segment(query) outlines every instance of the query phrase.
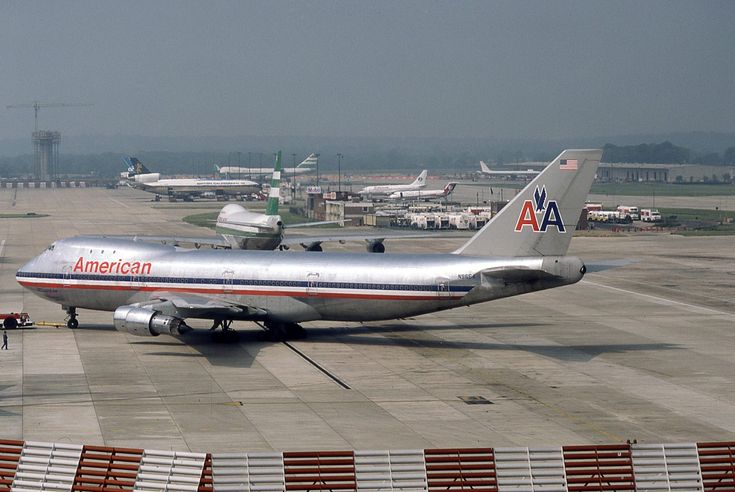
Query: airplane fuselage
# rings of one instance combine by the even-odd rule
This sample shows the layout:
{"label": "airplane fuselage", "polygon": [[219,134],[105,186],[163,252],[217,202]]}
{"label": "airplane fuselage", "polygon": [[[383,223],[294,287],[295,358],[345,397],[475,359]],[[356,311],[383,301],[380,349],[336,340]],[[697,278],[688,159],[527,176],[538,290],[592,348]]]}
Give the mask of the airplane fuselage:
{"label": "airplane fuselage", "polygon": [[408,184],[406,185],[380,185],[368,186],[364,188],[360,191],[358,193],[362,195],[389,195],[396,192],[416,191],[421,189],[424,185],[414,185]]}
{"label": "airplane fuselage", "polygon": [[[189,294],[255,308],[261,315],[244,312],[232,319],[259,319],[296,322],[322,319],[356,321],[393,319],[457,307],[578,282],[585,271],[580,259],[573,257],[529,257],[511,258],[471,257],[452,254],[394,254],[372,255],[367,254],[251,251],[185,250],[170,246],[142,243],[119,239],[96,238],[79,236],[58,241],[43,253],[27,263],[16,274],[17,281],[41,297],[65,306],[112,311],[123,305],[165,299],[167,295]],[[505,268],[540,270],[548,274],[522,283],[507,283],[488,273]]]}
{"label": "airplane fuselage", "polygon": [[[222,175],[237,176],[260,175],[271,175],[273,172],[273,168],[254,168],[240,167],[224,166],[219,168],[218,172]],[[283,177],[286,178],[296,175],[300,175],[312,172],[316,168],[308,167],[289,167],[285,167],[281,172]]]}
{"label": "airplane fuselage", "polygon": [[152,182],[146,182],[138,183],[138,187],[146,191],[159,194],[166,194],[170,192],[179,193],[190,193],[194,194],[208,192],[221,192],[229,194],[240,194],[256,192],[260,190],[260,186],[255,182],[247,180],[229,180],[207,179],[181,178],[182,179],[171,178],[173,179],[164,179]]}
{"label": "airplane fuselage", "polygon": [[408,191],[404,191],[394,192],[389,195],[389,199],[406,199],[404,198],[420,199],[443,198],[450,194],[444,190],[428,190],[424,191],[416,190],[410,190]]}

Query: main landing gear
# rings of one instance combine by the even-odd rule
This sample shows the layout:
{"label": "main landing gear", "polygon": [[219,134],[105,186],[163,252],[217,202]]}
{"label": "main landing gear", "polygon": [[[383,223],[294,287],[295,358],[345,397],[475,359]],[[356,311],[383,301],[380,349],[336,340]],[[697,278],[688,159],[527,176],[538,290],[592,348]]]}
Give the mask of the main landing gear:
{"label": "main landing gear", "polygon": [[[237,340],[239,337],[238,332],[231,328],[233,320],[223,319],[215,319],[212,326],[210,330],[213,334],[214,340],[230,341]],[[217,328],[221,328],[221,332],[216,332]]]}
{"label": "main landing gear", "polygon": [[219,319],[215,319],[211,328],[210,327],[210,331],[213,331],[221,327],[223,332],[228,331],[234,331],[231,327],[233,320]]}
{"label": "main landing gear", "polygon": [[76,307],[67,307],[65,308],[67,315],[66,319],[67,323],[67,327],[71,329],[76,329],[79,325],[77,318]]}
{"label": "main landing gear", "polygon": [[264,322],[264,327],[269,334],[276,340],[282,341],[287,340],[301,339],[306,338],[307,334],[303,327],[301,327],[298,323],[273,321],[269,320]]}

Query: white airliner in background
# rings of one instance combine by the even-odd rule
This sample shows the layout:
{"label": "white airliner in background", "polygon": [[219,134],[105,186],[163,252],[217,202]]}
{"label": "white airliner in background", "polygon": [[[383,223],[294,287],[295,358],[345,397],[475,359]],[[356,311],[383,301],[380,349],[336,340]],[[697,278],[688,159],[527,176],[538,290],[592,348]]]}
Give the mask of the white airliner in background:
{"label": "white airliner in background", "polygon": [[[220,175],[225,175],[230,177],[235,176],[262,175],[267,175],[273,173],[273,168],[265,168],[259,167],[255,168],[238,166],[215,166]],[[311,172],[316,169],[318,161],[318,154],[312,153],[303,161],[295,167],[287,167],[282,169],[282,176],[287,177],[295,175],[299,175]]]}
{"label": "white airliner in background", "polygon": [[209,194],[217,197],[236,196],[243,196],[260,191],[261,185],[251,180],[233,179],[185,178],[167,178],[161,179],[160,173],[150,172],[136,157],[126,157],[122,159],[128,166],[127,178],[128,184],[132,187],[160,195],[166,195],[173,200],[180,198],[186,201]]}
{"label": "white airliner in background", "polygon": [[426,179],[428,172],[427,170],[423,170],[417,178],[411,184],[395,185],[380,185],[368,186],[359,191],[358,194],[365,196],[388,196],[395,192],[418,190],[426,186]]}
{"label": "white airliner in background", "polygon": [[486,163],[481,160],[480,163],[480,173],[489,175],[508,176],[533,176],[538,175],[541,171],[532,169],[522,170],[494,170],[490,169]]}
{"label": "white airliner in background", "polygon": [[408,199],[417,200],[429,200],[448,197],[454,190],[457,184],[456,182],[449,182],[442,190],[422,190],[400,191],[394,192],[388,196],[392,200]]}

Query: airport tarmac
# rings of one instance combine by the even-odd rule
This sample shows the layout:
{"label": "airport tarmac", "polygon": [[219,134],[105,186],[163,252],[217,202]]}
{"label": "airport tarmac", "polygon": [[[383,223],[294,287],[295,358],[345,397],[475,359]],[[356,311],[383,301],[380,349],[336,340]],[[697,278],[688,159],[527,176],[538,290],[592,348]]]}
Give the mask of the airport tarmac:
{"label": "airport tarmac", "polygon": [[[79,310],[80,329],[42,326],[9,331],[9,350],[0,352],[0,438],[198,451],[333,449],[395,449],[468,446],[533,446],[617,442],[633,439],[643,442],[735,440],[735,308],[732,285],[735,272],[735,254],[730,237],[683,237],[650,233],[646,235],[574,238],[570,252],[585,259],[636,258],[637,265],[588,275],[577,285],[409,319],[368,323],[305,322],[308,338],[285,343],[271,341],[255,324],[239,323],[239,341],[229,342],[212,338],[205,323],[191,323],[204,329],[181,340],[170,337],[140,338],[114,330],[110,313]],[[13,280],[16,269],[56,239],[81,233],[202,234],[209,232],[180,222],[182,216],[220,208],[222,203],[153,203],[149,194],[128,189],[0,190],[0,212],[50,214],[39,218],[0,218],[0,307],[27,310],[36,321],[63,322],[62,309],[25,291]],[[429,239],[387,243],[390,252],[450,252],[461,242]],[[331,247],[361,251],[362,244]]]}

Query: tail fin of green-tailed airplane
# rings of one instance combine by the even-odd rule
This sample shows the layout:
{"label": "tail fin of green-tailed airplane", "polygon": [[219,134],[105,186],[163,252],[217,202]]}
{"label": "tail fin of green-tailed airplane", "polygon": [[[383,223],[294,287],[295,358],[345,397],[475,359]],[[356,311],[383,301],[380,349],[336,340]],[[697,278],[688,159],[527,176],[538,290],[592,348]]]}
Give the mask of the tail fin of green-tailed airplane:
{"label": "tail fin of green-tailed airplane", "polygon": [[282,152],[279,150],[276,156],[275,164],[270,187],[270,190],[265,213],[270,216],[278,215],[279,202],[280,198],[280,181],[282,169]]}

